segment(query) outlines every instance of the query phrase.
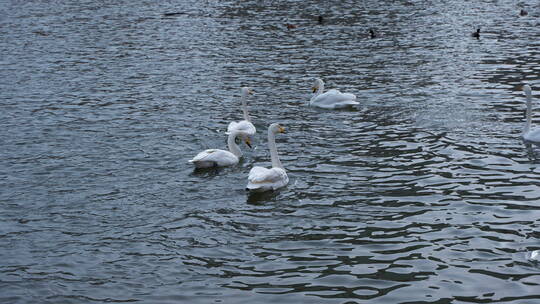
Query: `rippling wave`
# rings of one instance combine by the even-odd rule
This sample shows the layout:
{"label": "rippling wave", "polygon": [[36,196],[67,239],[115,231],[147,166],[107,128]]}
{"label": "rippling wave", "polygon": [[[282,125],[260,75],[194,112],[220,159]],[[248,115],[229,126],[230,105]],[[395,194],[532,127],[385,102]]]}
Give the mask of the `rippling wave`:
{"label": "rippling wave", "polygon": [[[530,251],[540,249],[539,148],[522,143],[520,136],[524,123],[525,99],[518,87],[525,81],[539,91],[540,8],[536,2],[401,1],[397,2],[251,1],[126,2],[76,1],[61,3],[8,1],[0,16],[0,76],[0,171],[0,303],[92,303],[115,302],[170,303],[363,303],[536,303],[540,300],[538,263],[530,260]],[[252,150],[242,146],[245,156],[237,167],[195,172],[187,160],[205,148],[224,148],[226,124],[240,118],[239,87],[250,86],[257,93],[249,99],[249,111],[258,130]],[[278,151],[290,177],[289,186],[275,193],[251,196],[244,191],[251,166],[270,164],[264,131],[271,122],[281,122],[288,130],[277,138]],[[314,77],[322,77],[329,87],[356,94],[361,105],[353,109],[336,111],[318,110],[307,106]],[[377,39],[369,39],[369,28],[376,29]],[[469,37],[480,26],[481,39]],[[528,16],[518,16],[521,8],[528,10]],[[286,22],[298,26],[287,30]]]}

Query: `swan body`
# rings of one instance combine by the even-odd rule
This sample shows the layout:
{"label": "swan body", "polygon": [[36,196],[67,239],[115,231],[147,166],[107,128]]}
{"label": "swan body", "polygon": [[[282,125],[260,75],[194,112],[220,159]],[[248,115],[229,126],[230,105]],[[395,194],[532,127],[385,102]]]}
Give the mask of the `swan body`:
{"label": "swan body", "polygon": [[196,155],[193,159],[188,161],[194,164],[196,168],[200,168],[219,167],[235,165],[239,162],[239,157],[228,151],[217,149],[208,149],[203,151]]}
{"label": "swan body", "polygon": [[252,136],[256,133],[256,128],[250,121],[244,120],[241,121],[237,122],[231,122],[228,126],[228,128],[226,134],[229,134],[234,131],[240,131],[247,134],[247,135]]}
{"label": "swan body", "polygon": [[354,94],[346,93],[342,93],[335,89],[330,90],[323,94],[324,88],[324,82],[320,78],[316,78],[313,90],[314,94],[309,103],[309,105],[321,108],[330,109],[337,109],[344,108],[360,104],[356,101],[356,97]]}
{"label": "swan body", "polygon": [[231,122],[228,126],[226,135],[236,130],[245,133],[249,136],[253,136],[256,132],[255,126],[251,123],[249,115],[247,109],[247,105],[246,101],[248,94],[252,94],[252,90],[246,86],[241,89],[242,93],[242,98],[241,96],[243,114],[244,116],[244,120],[237,122]]}
{"label": "swan body", "polygon": [[526,141],[540,144],[540,130],[539,128],[535,128],[524,134],[523,135],[523,139]]}
{"label": "swan body", "polygon": [[228,145],[229,151],[218,149],[208,149],[201,152],[196,155],[193,159],[189,160],[190,163],[194,164],[196,168],[202,168],[219,167],[236,165],[239,161],[240,157],[242,157],[242,153],[235,140],[238,136],[242,136],[244,139],[246,144],[250,147],[250,142],[246,134],[240,131],[234,131],[228,135]]}
{"label": "swan body", "polygon": [[281,168],[274,167],[270,168],[270,169],[258,166],[255,166],[250,170],[248,178],[248,183],[247,188],[251,191],[259,192],[275,190],[284,186],[287,185],[289,180],[285,170]]}
{"label": "swan body", "polygon": [[285,129],[277,123],[272,123],[268,129],[268,142],[272,164],[271,168],[267,168],[256,166],[251,169],[248,176],[248,182],[246,189],[253,192],[261,192],[275,190],[288,184],[289,180],[286,172],[279,159],[275,143],[275,134],[280,133],[284,133]]}
{"label": "swan body", "polygon": [[540,128],[535,128],[531,129],[532,113],[532,91],[530,85],[523,85],[523,91],[525,92],[527,103],[526,118],[526,122],[522,137],[525,141],[532,142],[540,145]]}
{"label": "swan body", "polygon": [[536,261],[540,261],[540,250],[535,250],[531,252],[529,256],[530,260]]}

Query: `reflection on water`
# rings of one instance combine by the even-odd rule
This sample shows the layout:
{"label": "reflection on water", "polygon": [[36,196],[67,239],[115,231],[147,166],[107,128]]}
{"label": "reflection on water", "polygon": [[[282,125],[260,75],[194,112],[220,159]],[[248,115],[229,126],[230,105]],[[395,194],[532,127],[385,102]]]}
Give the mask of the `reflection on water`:
{"label": "reflection on water", "polygon": [[[1,302],[97,303],[138,301],[148,303],[269,303],[278,300],[288,303],[448,303],[539,302],[539,265],[530,259],[531,251],[540,249],[539,147],[524,144],[520,137],[524,125],[525,97],[518,87],[525,81],[539,92],[540,8],[536,2],[414,2],[234,1],[214,2],[186,1],[100,3],[82,0],[68,3],[8,2],[0,17],[1,50],[0,174],[0,261]],[[237,89],[247,85],[257,92],[249,101],[250,114],[257,129],[253,149],[244,149],[244,158],[237,167],[196,171],[186,161],[204,149],[226,147],[226,124],[241,117]],[[244,189],[252,165],[270,165],[265,130],[272,121],[284,125],[288,132],[277,139],[277,147],[290,179],[289,186],[275,193],[249,195]],[[327,86],[356,94],[361,105],[351,110],[330,111],[310,108],[311,86],[316,76],[325,80]],[[469,36],[478,26],[483,30],[479,40]],[[368,29],[376,30],[377,38],[370,39]],[[528,10],[528,16],[518,16],[521,9]]]}

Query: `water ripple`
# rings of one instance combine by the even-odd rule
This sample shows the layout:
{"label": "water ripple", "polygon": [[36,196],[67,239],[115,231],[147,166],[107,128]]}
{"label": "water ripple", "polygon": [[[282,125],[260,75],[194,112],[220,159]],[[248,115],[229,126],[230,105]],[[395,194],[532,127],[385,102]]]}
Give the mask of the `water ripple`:
{"label": "water ripple", "polygon": [[[530,260],[530,252],[540,249],[539,148],[524,144],[519,137],[524,126],[525,99],[519,87],[524,80],[539,90],[538,6],[531,1],[513,2],[396,2],[246,1],[203,2],[199,1],[144,3],[140,1],[109,3],[81,0],[68,3],[8,2],[0,15],[1,54],[0,110],[0,202],[0,290],[0,303],[90,303],[117,302],[169,303],[188,302],[274,303],[355,303],[363,300],[372,303],[532,303],[540,299],[538,291],[539,264]],[[226,148],[225,131],[228,122],[240,119],[239,87],[250,86],[257,92],[249,100],[250,115],[259,131],[252,150],[242,146],[245,156],[237,167],[195,172],[186,161],[205,148]],[[244,189],[252,165],[271,165],[264,132],[271,122],[281,122],[288,130],[277,138],[278,151],[291,179],[286,189],[270,194],[249,197]],[[334,112],[307,107],[314,77],[323,77],[327,86],[358,95],[359,107]],[[480,40],[469,36],[478,26],[483,30]],[[378,37],[370,40],[367,29],[374,28]],[[528,10],[529,16],[519,17],[521,8]],[[285,23],[298,25],[288,30]]]}

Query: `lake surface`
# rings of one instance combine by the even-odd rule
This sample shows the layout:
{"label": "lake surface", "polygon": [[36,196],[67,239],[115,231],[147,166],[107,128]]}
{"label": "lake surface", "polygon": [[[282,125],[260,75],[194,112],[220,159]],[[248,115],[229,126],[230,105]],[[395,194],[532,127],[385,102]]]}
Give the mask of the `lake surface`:
{"label": "lake surface", "polygon": [[[7,303],[368,303],[540,303],[540,265],[527,257],[540,246],[540,151],[520,139],[524,124],[525,98],[519,87],[526,81],[532,86],[537,114],[540,86],[540,4],[536,1],[145,1],[5,1],[0,10],[0,302]],[[250,114],[258,130],[252,150],[243,145],[244,158],[238,166],[219,170],[195,171],[187,161],[205,148],[226,148],[226,124],[240,118],[240,86],[251,86],[256,93],[249,98]],[[265,130],[272,122],[280,122],[288,131],[277,136],[277,147],[290,179],[289,186],[273,194],[249,197],[245,190],[249,170],[255,165],[270,166]],[[324,78],[327,87],[356,94],[361,105],[349,110],[329,111],[307,107],[315,77]],[[374,28],[378,36],[370,40],[367,29]],[[480,26],[480,40],[469,34]],[[317,16],[324,15],[324,24],[318,25]],[[284,23],[298,25],[289,31]],[[522,7],[530,14],[519,17]]]}

